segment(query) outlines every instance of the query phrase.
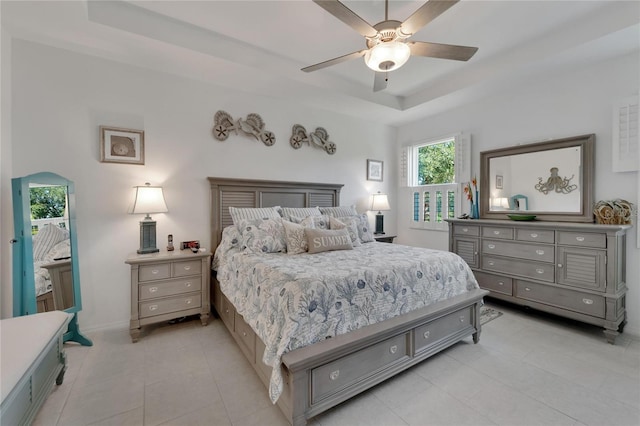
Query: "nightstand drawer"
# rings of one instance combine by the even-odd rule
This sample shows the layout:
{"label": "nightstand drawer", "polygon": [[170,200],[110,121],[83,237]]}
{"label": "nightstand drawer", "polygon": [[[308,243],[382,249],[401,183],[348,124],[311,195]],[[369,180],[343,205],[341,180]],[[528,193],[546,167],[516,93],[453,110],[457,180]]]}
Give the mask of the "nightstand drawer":
{"label": "nightstand drawer", "polygon": [[139,287],[139,297],[140,301],[156,298],[192,292],[201,290],[201,276],[185,278],[175,280],[171,280],[159,283],[155,283],[141,284]]}
{"label": "nightstand drawer", "polygon": [[172,312],[180,311],[195,308],[199,308],[201,305],[201,293],[196,293],[186,296],[182,296],[163,299],[140,303],[140,318],[143,318],[160,315]]}
{"label": "nightstand drawer", "polygon": [[192,260],[194,261],[175,262],[173,265],[173,272],[172,277],[179,277],[193,275],[197,275],[201,274],[201,262],[198,260]]}
{"label": "nightstand drawer", "polygon": [[171,264],[167,263],[157,263],[159,264],[144,265],[140,266],[139,270],[138,279],[140,282],[145,281],[150,281],[163,279],[170,278],[171,268]]}

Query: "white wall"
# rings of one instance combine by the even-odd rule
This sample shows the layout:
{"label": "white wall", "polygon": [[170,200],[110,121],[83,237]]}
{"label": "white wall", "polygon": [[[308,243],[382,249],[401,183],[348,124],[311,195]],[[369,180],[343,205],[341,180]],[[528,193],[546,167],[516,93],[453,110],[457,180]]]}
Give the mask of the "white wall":
{"label": "white wall", "polygon": [[[398,133],[398,143],[403,146],[415,140],[462,131],[472,134],[472,175],[480,175],[479,164],[479,153],[486,150],[565,137],[596,133],[595,200],[622,198],[638,205],[638,185],[637,172],[617,173],[612,172],[612,108],[616,99],[633,95],[637,92],[640,84],[640,61],[637,53],[609,60],[604,63],[572,70],[563,70],[516,87],[508,88],[492,97],[433,117],[429,117],[401,128]],[[636,245],[636,231],[628,232],[627,257],[627,302],[628,322],[625,331],[640,336],[640,251]],[[448,249],[447,232],[441,232],[410,229],[410,203],[408,198],[407,202],[398,204],[398,242],[439,249]]]}
{"label": "white wall", "polygon": [[[386,192],[397,186],[395,166],[395,128],[321,110],[303,108],[276,100],[152,71],[19,40],[13,40],[12,176],[22,176],[41,171],[52,171],[74,181],[77,199],[77,223],[83,310],[78,316],[83,330],[115,326],[128,326],[130,311],[129,269],[124,260],[139,247],[139,217],[126,214],[133,186],[147,182],[163,185],[169,213],[155,215],[159,247],[165,247],[167,234],[173,234],[175,242],[198,239],[208,248],[210,238],[208,176],[337,183],[345,184],[341,193],[342,204],[356,204],[359,212],[366,211],[369,194],[378,191]],[[145,166],[99,163],[99,125],[145,129]],[[214,139],[211,132],[214,112],[223,109],[236,118],[258,112],[278,139],[271,148],[249,137],[231,135],[224,143]],[[311,131],[317,126],[325,127],[338,148],[334,156],[306,145],[296,151],[289,145],[293,124],[301,124]],[[384,183],[366,181],[366,158],[385,161]],[[386,213],[386,231],[395,232],[396,218],[391,210]],[[3,299],[11,294],[9,282],[2,280]],[[392,190],[389,202],[396,203]],[[3,255],[3,270],[8,267]]]}

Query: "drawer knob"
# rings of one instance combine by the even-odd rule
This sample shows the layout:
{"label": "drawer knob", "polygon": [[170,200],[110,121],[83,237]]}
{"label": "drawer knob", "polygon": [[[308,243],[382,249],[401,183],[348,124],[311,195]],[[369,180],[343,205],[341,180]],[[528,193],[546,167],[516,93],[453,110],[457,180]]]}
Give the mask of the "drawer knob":
{"label": "drawer knob", "polygon": [[585,238],[581,236],[577,236],[576,239],[577,241],[582,242],[586,239]]}
{"label": "drawer knob", "polygon": [[192,299],[186,299],[185,302],[187,305],[192,303]]}
{"label": "drawer knob", "polygon": [[530,291],[532,290],[528,287],[525,287],[525,291]]}
{"label": "drawer knob", "polygon": [[503,286],[504,284],[504,282],[500,281],[498,283],[499,286]]}
{"label": "drawer knob", "polygon": [[538,236],[538,234],[536,233],[532,233],[529,235],[533,238],[537,238]]}
{"label": "drawer knob", "polygon": [[492,232],[496,235],[499,235],[500,233],[500,231],[496,230],[495,230]]}
{"label": "drawer knob", "polygon": [[156,287],[151,287],[148,289],[150,293],[154,293],[157,292],[158,288]]}
{"label": "drawer knob", "polygon": [[185,287],[191,287],[192,283],[190,282],[186,282],[184,283]]}
{"label": "drawer knob", "polygon": [[540,268],[536,268],[536,272],[539,274],[543,274],[544,273],[544,269]]}
{"label": "drawer knob", "polygon": [[465,321],[465,316],[460,316],[459,319],[461,323],[464,323]]}
{"label": "drawer knob", "polygon": [[188,271],[189,269],[190,271],[191,267],[190,265],[186,265],[185,267],[184,265],[184,270]]}
{"label": "drawer knob", "polygon": [[468,233],[468,228],[464,227],[466,228],[462,228],[462,231],[466,233],[467,231]]}
{"label": "drawer knob", "polygon": [[424,332],[423,335],[424,339],[428,339],[430,335],[430,330],[429,332],[428,330]]}
{"label": "drawer knob", "polygon": [[489,266],[494,266],[495,262],[494,264],[494,261],[490,261],[488,262]]}
{"label": "drawer knob", "polygon": [[536,249],[536,254],[540,255],[544,255],[544,250],[542,250],[538,249],[537,251]]}
{"label": "drawer knob", "polygon": [[336,371],[331,372],[329,376],[332,381],[334,381],[338,379],[340,371],[338,370],[334,370]]}
{"label": "drawer knob", "polygon": [[495,245],[493,244],[488,244],[488,248],[490,249],[494,249],[495,247]]}
{"label": "drawer knob", "polygon": [[158,305],[150,305],[149,308],[150,311],[155,311],[158,307]]}
{"label": "drawer knob", "polygon": [[559,263],[557,266],[560,268],[564,267],[563,266],[563,264]]}
{"label": "drawer knob", "polygon": [[390,347],[389,350],[391,354],[395,354],[396,353],[398,348],[397,345],[394,345]]}
{"label": "drawer knob", "polygon": [[151,271],[154,275],[159,273],[159,270],[155,269]]}
{"label": "drawer knob", "polygon": [[242,333],[244,338],[245,337],[247,336],[247,333],[243,331]]}
{"label": "drawer knob", "polygon": [[591,305],[595,302],[592,299],[584,298],[582,300],[584,304],[589,305]]}

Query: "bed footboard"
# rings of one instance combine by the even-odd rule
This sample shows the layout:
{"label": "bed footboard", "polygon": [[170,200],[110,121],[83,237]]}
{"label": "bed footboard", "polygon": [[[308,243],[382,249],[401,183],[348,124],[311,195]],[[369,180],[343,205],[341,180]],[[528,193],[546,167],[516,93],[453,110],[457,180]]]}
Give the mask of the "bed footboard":
{"label": "bed footboard", "polygon": [[[289,421],[294,425],[305,425],[307,420],[335,406],[418,363],[469,336],[473,336],[474,343],[478,343],[481,331],[480,318],[480,307],[487,290],[476,289],[472,291],[418,310],[285,354],[281,366],[285,380],[284,390],[277,403]],[[265,346],[220,290],[218,282],[214,279],[213,304],[220,317],[263,382],[268,387],[271,369],[261,361]]]}

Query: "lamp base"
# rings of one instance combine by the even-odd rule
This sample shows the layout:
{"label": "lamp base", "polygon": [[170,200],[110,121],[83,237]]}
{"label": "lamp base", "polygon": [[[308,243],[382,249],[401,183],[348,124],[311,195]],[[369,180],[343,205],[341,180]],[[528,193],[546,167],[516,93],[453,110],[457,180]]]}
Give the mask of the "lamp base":
{"label": "lamp base", "polygon": [[385,233],[383,230],[383,226],[384,218],[383,214],[379,212],[376,216],[375,230],[374,235],[384,235]]}
{"label": "lamp base", "polygon": [[140,249],[136,252],[139,254],[147,254],[152,253],[159,252],[159,250],[156,246],[156,222],[152,220],[144,220],[140,222]]}

